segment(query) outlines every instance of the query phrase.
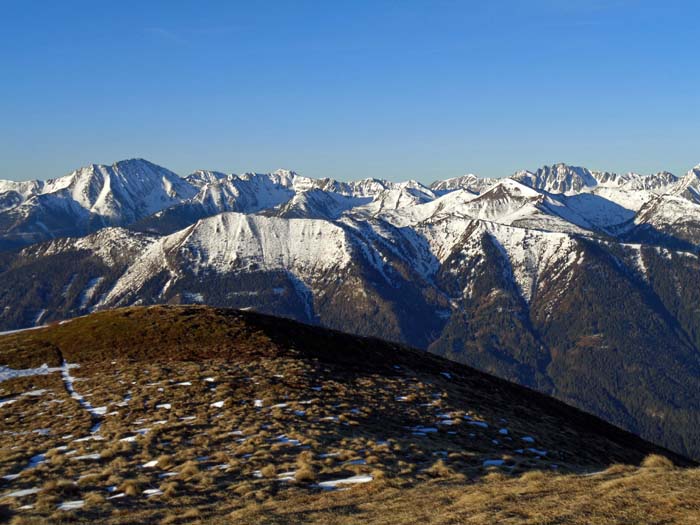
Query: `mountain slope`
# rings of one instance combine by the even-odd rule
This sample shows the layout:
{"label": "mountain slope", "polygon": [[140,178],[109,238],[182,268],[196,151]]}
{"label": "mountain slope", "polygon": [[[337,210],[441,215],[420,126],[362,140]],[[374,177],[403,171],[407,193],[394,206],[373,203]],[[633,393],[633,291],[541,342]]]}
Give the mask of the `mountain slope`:
{"label": "mountain slope", "polygon": [[[362,485],[350,491],[370,503],[369,493],[397,488],[416,491],[429,490],[438,480],[463,489],[475,483],[514,482],[540,476],[580,484],[614,463],[626,463],[628,476],[640,463],[669,472],[673,465],[690,466],[692,462],[541,394],[423,352],[373,339],[366,339],[254,313],[198,307],[157,307],[104,311],[47,328],[0,336],[0,384],[4,416],[0,438],[3,450],[13,451],[0,457],[0,503],[7,512],[37,520],[73,519],[108,523],[141,522],[182,517],[183,509],[197,509],[197,517],[212,522],[234,512],[228,519],[246,523],[258,521],[247,517],[253,502],[277,502],[293,509],[302,502],[326,502],[325,491]],[[621,476],[612,469],[606,475]]]}

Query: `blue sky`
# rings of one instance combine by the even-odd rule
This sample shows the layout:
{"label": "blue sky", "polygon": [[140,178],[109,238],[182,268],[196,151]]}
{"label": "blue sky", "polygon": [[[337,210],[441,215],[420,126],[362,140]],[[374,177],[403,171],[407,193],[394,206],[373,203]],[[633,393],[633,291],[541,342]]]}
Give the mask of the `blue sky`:
{"label": "blue sky", "polygon": [[617,171],[655,172],[666,168],[679,174],[700,162],[700,40],[697,33],[700,5],[695,1],[571,0],[424,2],[400,1],[134,2],[0,0],[0,179],[54,178],[90,162],[109,163],[125,158],[144,157],[184,175],[198,168],[235,172],[291,168],[310,176],[345,179],[375,176],[397,180],[413,178],[427,182],[471,172],[484,176],[504,176],[521,169],[559,162]]}

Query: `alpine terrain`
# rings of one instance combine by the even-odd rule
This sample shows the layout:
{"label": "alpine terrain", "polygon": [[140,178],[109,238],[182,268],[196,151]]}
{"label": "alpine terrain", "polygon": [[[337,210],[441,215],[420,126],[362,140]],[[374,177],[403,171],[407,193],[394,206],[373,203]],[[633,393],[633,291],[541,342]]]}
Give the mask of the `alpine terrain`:
{"label": "alpine terrain", "polygon": [[258,311],[359,335],[376,337],[425,350],[553,396],[678,453],[700,459],[700,165],[680,177],[664,172],[648,175],[601,172],[559,164],[494,180],[469,175],[431,184],[367,179],[350,182],[308,178],[290,171],[236,175],[201,170],[183,178],[144,160],[127,160],[108,166],[91,165],[50,181],[0,182],[0,328],[8,330],[39,326],[117,307],[159,304],[202,304]]}
{"label": "alpine terrain", "polygon": [[0,504],[2,518],[15,524],[68,523],[142,524],[373,523],[694,523],[700,511],[700,471],[693,462],[547,396],[431,354],[377,339],[363,338],[256,313],[199,306],[149,306],[103,311],[42,328],[0,335]]}

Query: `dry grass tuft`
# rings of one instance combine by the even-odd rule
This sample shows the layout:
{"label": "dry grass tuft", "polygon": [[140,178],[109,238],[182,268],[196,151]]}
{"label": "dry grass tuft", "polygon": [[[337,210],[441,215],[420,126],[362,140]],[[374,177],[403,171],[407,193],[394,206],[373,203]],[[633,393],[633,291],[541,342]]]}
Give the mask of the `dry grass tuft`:
{"label": "dry grass tuft", "polygon": [[644,458],[641,466],[645,468],[661,469],[668,470],[673,470],[675,466],[672,461],[668,458],[657,454],[651,454]]}
{"label": "dry grass tuft", "polygon": [[96,492],[90,492],[84,497],[85,503],[85,509],[88,510],[98,508],[105,504],[106,499],[102,493]]}
{"label": "dry grass tuft", "polygon": [[317,475],[314,469],[309,465],[305,465],[299,468],[298,468],[295,474],[295,481],[302,483],[311,483],[317,480]]}
{"label": "dry grass tuft", "polygon": [[141,495],[142,489],[142,484],[138,480],[132,479],[128,479],[123,482],[119,488],[119,490],[125,494],[130,497],[135,497]]}
{"label": "dry grass tuft", "polygon": [[261,469],[261,473],[263,477],[268,478],[274,478],[276,474],[276,469],[274,465],[273,464],[269,464],[267,465]]}

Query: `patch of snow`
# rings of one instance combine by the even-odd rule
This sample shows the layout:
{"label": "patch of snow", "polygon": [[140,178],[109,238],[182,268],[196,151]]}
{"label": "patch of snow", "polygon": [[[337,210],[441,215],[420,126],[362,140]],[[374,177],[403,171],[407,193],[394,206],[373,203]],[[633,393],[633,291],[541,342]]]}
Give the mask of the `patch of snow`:
{"label": "patch of snow", "polygon": [[99,460],[101,456],[100,455],[99,453],[89,453],[91,454],[87,454],[79,456],[72,457],[71,459],[76,460]]}
{"label": "patch of snow", "polygon": [[409,429],[413,432],[422,433],[424,434],[429,433],[437,433],[438,429],[435,427],[416,426]]}
{"label": "patch of snow", "polygon": [[285,434],[281,434],[283,435],[280,435],[275,438],[276,442],[280,443],[287,444],[294,446],[298,446],[301,444],[299,440],[288,438]]}
{"label": "patch of snow", "polygon": [[30,396],[40,396],[46,393],[48,391],[45,389],[38,389],[36,390],[32,390],[24,393],[21,395]]}
{"label": "patch of snow", "polygon": [[99,420],[106,412],[106,407],[101,407],[95,408],[81,395],[74,389],[75,378],[71,375],[70,370],[80,366],[77,364],[70,364],[64,360],[61,367],[62,378],[66,389],[70,396],[79,403],[79,405],[89,413],[92,419],[97,421],[91,429],[92,434],[98,432],[100,427]]}
{"label": "patch of snow", "polygon": [[55,372],[61,371],[62,367],[50,367],[46,364],[39,366],[41,367],[26,369],[14,369],[0,365],[0,382],[20,377],[26,377],[38,375],[44,375]]}
{"label": "patch of snow", "polygon": [[184,298],[186,302],[191,303],[199,304],[204,303],[204,297],[202,293],[194,292],[183,292],[183,298]]}
{"label": "patch of snow", "polygon": [[7,497],[12,498],[18,498],[38,493],[41,490],[38,488],[30,488],[28,489],[23,489],[4,494],[2,497],[5,498]]}
{"label": "patch of snow", "polygon": [[296,471],[286,471],[288,472],[279,473],[277,479],[279,481],[288,482],[295,481]]}
{"label": "patch of snow", "polygon": [[38,325],[41,321],[44,316],[47,312],[47,310],[45,309],[41,309],[37,314],[33,322],[35,324],[33,325]]}
{"label": "patch of snow", "polygon": [[87,308],[88,305],[93,298],[96,291],[99,285],[104,281],[104,277],[97,277],[89,280],[85,288],[81,294],[79,300],[79,309],[83,310]]}
{"label": "patch of snow", "polygon": [[29,469],[29,468],[33,468],[45,462],[46,458],[45,454],[41,453],[30,458],[29,462],[26,468]]}
{"label": "patch of snow", "polygon": [[73,500],[71,501],[67,501],[62,503],[57,506],[57,509],[66,511],[79,509],[84,506],[84,500]]}
{"label": "patch of snow", "polygon": [[364,474],[362,475],[357,475],[342,479],[324,481],[317,484],[318,487],[323,489],[330,490],[337,488],[339,486],[351,484],[358,484],[371,482],[373,479],[372,475]]}
{"label": "patch of snow", "polygon": [[35,330],[43,328],[44,328],[48,325],[44,325],[40,326],[36,326],[28,327],[17,329],[5,331],[0,332],[0,336],[7,335],[24,332],[24,331]]}

